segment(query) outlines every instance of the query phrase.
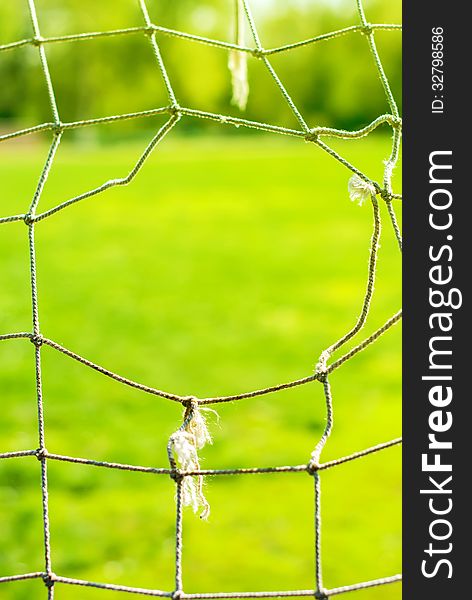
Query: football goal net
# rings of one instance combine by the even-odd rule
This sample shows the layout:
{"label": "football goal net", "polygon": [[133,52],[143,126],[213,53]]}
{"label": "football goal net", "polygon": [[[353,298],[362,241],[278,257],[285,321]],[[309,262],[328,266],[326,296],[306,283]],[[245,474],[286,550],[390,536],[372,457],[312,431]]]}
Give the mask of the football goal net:
{"label": "football goal net", "polygon": [[[400,24],[369,23],[361,0],[356,0],[358,20],[355,24],[308,39],[274,48],[266,48],[258,32],[258,24],[252,13],[249,0],[234,0],[234,41],[223,41],[167,28],[153,22],[148,11],[147,0],[139,0],[143,26],[52,37],[42,37],[34,0],[27,0],[31,21],[31,36],[0,46],[0,52],[7,52],[23,46],[34,46],[37,50],[48,94],[51,114],[50,121],[0,135],[0,142],[40,132],[50,137],[50,147],[33,196],[22,214],[1,216],[0,222],[3,226],[23,220],[29,245],[32,327],[30,331],[7,332],[0,335],[2,342],[20,338],[33,344],[38,421],[38,447],[0,454],[2,460],[21,457],[34,457],[39,461],[44,545],[44,569],[40,572],[10,574],[0,577],[0,583],[32,579],[43,579],[47,596],[51,600],[58,586],[84,586],[132,594],[190,600],[311,596],[320,599],[399,581],[400,574],[379,573],[379,579],[357,582],[346,582],[346,586],[331,588],[325,584],[322,572],[322,511],[321,492],[323,473],[401,443],[401,439],[382,440],[376,445],[333,460],[322,461],[322,452],[333,428],[333,408],[336,402],[330,387],[331,380],[349,360],[372,345],[401,320],[401,311],[394,314],[369,335],[354,345],[347,344],[360,333],[366,323],[373,300],[381,225],[381,203],[386,204],[389,228],[401,253],[401,234],[394,206],[402,197],[392,189],[393,170],[398,161],[401,138],[401,117],[376,45],[376,32],[401,30]],[[321,352],[314,371],[303,378],[233,395],[208,397],[186,396],[145,385],[114,372],[61,345],[41,329],[38,296],[35,232],[43,221],[79,202],[90,200],[111,188],[130,184],[163,138],[171,133],[180,121],[189,117],[213,121],[225,128],[233,126],[255,129],[271,134],[289,136],[311,144],[341,164],[346,169],[346,197],[369,206],[372,213],[372,235],[368,242],[369,252],[364,297],[359,299],[359,311],[342,336]],[[188,504],[205,519],[210,509],[203,489],[203,478],[261,476],[268,474],[291,473],[312,478],[314,489],[314,570],[313,589],[297,589],[286,591],[224,592],[192,593],[186,589],[182,568],[183,508]],[[176,491],[175,544],[175,584],[172,590],[160,590],[105,583],[65,577],[54,571],[54,545],[50,537],[50,513],[48,497],[48,465],[51,461],[85,464],[103,468],[142,472],[171,479]],[[183,421],[168,441],[169,464],[156,467],[103,461],[48,452],[45,430],[45,406],[43,402],[41,355],[45,346],[115,381],[168,402],[180,403],[183,408]],[[318,383],[324,391],[325,428],[305,464],[224,469],[205,469],[200,466],[199,452],[211,438],[205,419],[206,411],[216,405],[273,394],[285,389]],[[167,104],[150,110],[71,122],[63,122],[56,100],[54,82],[48,66],[48,46],[90,40],[108,36],[143,36],[147,39],[168,98]],[[287,53],[304,46],[335,43],[340,36],[362,36],[371,54],[371,68],[375,69],[384,91],[389,110],[358,131],[325,127],[309,127],[302,113],[271,62],[273,55]],[[179,101],[160,46],[161,36],[174,36],[194,43],[220,48],[227,52],[233,88],[233,104],[244,110],[250,91],[247,76],[247,61],[259,61],[273,80],[298,124],[296,129],[224,114],[218,114],[184,106]],[[38,210],[43,190],[64,133],[76,129],[151,116],[163,115],[166,119],[126,177],[107,180],[99,186],[67,199],[42,212]],[[391,151],[385,161],[382,181],[375,181],[328,144],[329,139],[353,140],[367,136],[381,126],[389,126],[392,134]]]}

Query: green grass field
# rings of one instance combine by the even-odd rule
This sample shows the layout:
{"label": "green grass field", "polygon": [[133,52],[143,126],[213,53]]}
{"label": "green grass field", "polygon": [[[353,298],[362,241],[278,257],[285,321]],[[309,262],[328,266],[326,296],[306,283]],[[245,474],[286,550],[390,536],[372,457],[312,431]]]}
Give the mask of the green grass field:
{"label": "green grass field", "polygon": [[[349,329],[359,313],[365,287],[372,211],[348,201],[348,170],[318,149],[297,139],[255,138],[165,139],[130,186],[109,191],[71,207],[36,225],[41,328],[44,335],[111,370],[160,389],[202,397],[250,390],[310,375],[321,351]],[[212,478],[206,480],[206,494],[213,512],[204,523],[187,508],[184,519],[184,587],[187,592],[314,588],[313,479],[305,473]],[[49,465],[51,533],[53,570],[62,576],[173,590],[174,485],[167,476],[122,472],[50,461]],[[95,459],[167,467],[166,442],[181,421],[180,405],[127,388],[46,347],[42,350],[47,444],[48,451]],[[397,447],[322,473],[323,559],[325,587],[336,587],[400,572],[400,451]],[[306,463],[324,427],[324,399],[319,382],[291,390],[217,407],[220,421],[210,415],[214,444],[202,451],[202,465],[207,468],[295,464]],[[335,458],[398,436],[401,428],[400,365],[400,329],[397,325],[375,344],[331,375],[336,424],[322,459]],[[0,576],[43,570],[39,462],[33,457],[0,461]],[[33,347],[27,340],[0,342],[1,452],[37,448]],[[40,212],[109,178],[125,176],[143,148],[138,144],[99,148],[66,144],[61,147],[39,206]],[[0,225],[0,333],[31,330],[27,229],[22,222]],[[26,211],[48,147],[13,144],[1,153],[2,216]],[[383,205],[383,230],[375,295],[368,323],[353,345],[385,322],[400,306],[400,255]],[[379,181],[390,139],[372,136],[366,140],[335,143],[340,152]],[[45,598],[42,581],[3,584],[0,597],[9,600]],[[56,600],[122,598],[124,594],[57,585]],[[399,600],[401,588],[397,584],[348,595],[354,600]]]}

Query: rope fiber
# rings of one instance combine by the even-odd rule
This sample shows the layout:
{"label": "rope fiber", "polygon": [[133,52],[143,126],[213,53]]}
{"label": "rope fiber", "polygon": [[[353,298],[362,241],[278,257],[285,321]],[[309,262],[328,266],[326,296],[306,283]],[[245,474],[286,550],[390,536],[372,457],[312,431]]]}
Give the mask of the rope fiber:
{"label": "rope fiber", "polygon": [[[333,399],[329,379],[332,373],[379,338],[401,319],[401,311],[395,314],[369,336],[331,363],[331,356],[361,331],[367,320],[374,292],[381,225],[380,199],[386,203],[393,234],[401,251],[401,235],[393,202],[402,198],[392,190],[392,172],[398,161],[401,138],[401,121],[397,105],[379,55],[375,39],[376,31],[400,31],[402,26],[395,24],[372,24],[367,21],[362,0],[355,0],[360,23],[302,41],[270,49],[264,49],[248,0],[235,0],[235,43],[212,39],[166,28],[152,23],[145,0],[138,0],[143,19],[143,26],[42,38],[34,0],[27,0],[31,19],[32,37],[1,45],[0,52],[31,45],[36,46],[49,100],[52,121],[1,135],[0,142],[40,132],[51,132],[50,148],[31,202],[25,213],[0,218],[0,223],[23,221],[27,227],[31,288],[32,330],[28,332],[13,332],[0,335],[0,341],[23,339],[32,342],[34,349],[38,434],[38,448],[0,453],[0,460],[34,457],[39,461],[42,511],[44,571],[0,576],[0,583],[34,579],[43,579],[48,600],[53,600],[56,586],[61,585],[81,586],[139,595],[194,600],[237,598],[314,597],[319,599],[398,582],[401,574],[330,589],[325,588],[322,575],[322,545],[321,472],[400,444],[399,438],[323,463],[320,456],[333,428]],[[326,152],[347,169],[368,192],[373,211],[373,231],[370,244],[366,290],[358,317],[342,336],[321,353],[314,373],[297,380],[230,396],[201,398],[183,396],[139,383],[111,371],[43,336],[40,325],[36,268],[35,225],[76,203],[96,196],[112,187],[130,184],[161,140],[184,118],[206,119],[225,125],[239,126],[300,138]],[[314,589],[306,590],[191,594],[184,592],[182,565],[183,508],[189,491],[187,483],[194,480],[199,496],[203,476],[227,476],[262,475],[268,473],[290,474],[303,473],[314,479]],[[171,477],[176,487],[175,556],[175,590],[167,591],[88,581],[64,577],[53,571],[49,521],[48,461],[60,461]],[[183,405],[185,409],[184,421],[169,442],[169,467],[160,468],[101,461],[47,452],[45,434],[41,363],[42,354],[46,348],[60,353],[124,385]],[[197,455],[189,461],[190,469],[181,469],[172,450],[183,435],[191,440],[195,428],[192,421],[198,418],[202,406],[254,398],[313,382],[321,383],[325,396],[326,427],[307,464],[229,469],[200,469]],[[49,68],[46,51],[49,44],[80,42],[102,37],[140,35],[147,37],[167,93],[168,105],[145,111],[62,123]],[[382,85],[390,112],[382,115],[360,130],[350,131],[325,127],[310,128],[269,60],[271,56],[304,46],[327,42],[348,35],[360,35],[365,37],[378,76]],[[159,46],[159,38],[163,35],[176,37],[228,51],[234,79],[244,77],[246,60],[259,60],[268,71],[297,121],[299,128],[293,129],[185,107],[179,104]],[[156,133],[129,173],[72,198],[64,199],[48,211],[37,213],[38,205],[64,131],[125,120],[144,118],[158,114],[167,115],[167,121]],[[330,147],[322,138],[357,139],[368,135],[383,124],[392,129],[391,155],[386,159],[382,184],[374,181]],[[240,79],[236,103],[244,106],[248,90]],[[243,28],[253,40],[249,46],[244,44]]]}

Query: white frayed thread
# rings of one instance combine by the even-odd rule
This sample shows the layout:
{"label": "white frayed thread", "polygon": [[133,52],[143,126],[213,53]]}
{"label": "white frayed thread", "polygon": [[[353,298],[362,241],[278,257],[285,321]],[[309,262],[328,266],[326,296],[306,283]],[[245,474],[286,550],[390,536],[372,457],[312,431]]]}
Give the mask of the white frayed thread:
{"label": "white frayed thread", "polygon": [[[201,411],[208,411],[218,414],[214,410],[206,408],[199,409],[197,402],[191,402],[186,408],[184,414],[184,421],[181,427],[170,437],[168,447],[169,460],[173,469],[179,469],[184,472],[191,472],[200,470],[200,464],[198,454],[198,450],[202,449],[206,444],[212,444],[212,438],[207,426],[205,418]],[[210,513],[210,506],[203,492],[203,476],[184,476],[182,480],[182,501],[184,506],[191,506],[195,514],[201,508],[200,518],[207,519]]]}
{"label": "white frayed thread", "polygon": [[355,173],[349,180],[348,184],[348,188],[349,194],[351,201],[358,202],[359,206],[361,206],[367,200],[376,195],[376,191],[374,186],[370,183],[362,179]]}
{"label": "white frayed thread", "polygon": [[327,362],[331,356],[331,352],[328,351],[330,350],[324,350],[321,354],[315,368],[315,373],[318,374],[325,375],[327,372]]}
{"label": "white frayed thread", "polygon": [[[246,108],[249,92],[247,58],[247,53],[236,50],[230,50],[229,55],[228,67],[231,73],[232,83],[232,98],[231,103],[236,106],[242,111]],[[238,46],[245,46],[244,16],[243,8],[240,4],[240,0],[234,0],[236,4],[235,29],[235,41]]]}

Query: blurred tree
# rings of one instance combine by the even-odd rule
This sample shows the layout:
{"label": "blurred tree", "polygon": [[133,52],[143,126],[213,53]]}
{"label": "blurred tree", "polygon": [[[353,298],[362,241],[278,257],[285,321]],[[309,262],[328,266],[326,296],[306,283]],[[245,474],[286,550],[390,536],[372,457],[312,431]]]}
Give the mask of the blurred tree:
{"label": "blurred tree", "polygon": [[[73,120],[146,109],[167,104],[165,92],[147,38],[137,34],[90,41],[51,44],[46,47],[62,120]],[[310,126],[320,124],[350,128],[362,126],[388,109],[365,39],[360,34],[350,34],[337,39],[274,55],[271,61]],[[184,105],[229,114],[239,114],[230,104],[231,93],[227,51],[159,34],[158,39],[179,99]],[[267,0],[252,3],[265,47],[272,47],[308,38],[358,22],[354,0],[325,0],[320,2]],[[0,53],[0,120],[34,123],[50,120],[47,98],[36,49],[30,46]],[[136,0],[115,0],[112,4],[86,0],[37,0],[38,15],[43,36],[137,26],[144,23]],[[151,17],[156,24],[219,39],[232,40],[234,9],[233,0],[162,0],[158,3],[148,0]],[[250,97],[245,117],[293,127],[293,119],[278,89],[256,59],[249,57]],[[0,44],[32,36],[27,6],[17,0],[3,0],[0,4]],[[384,64],[396,98],[401,101],[401,40],[399,32],[377,32],[376,37]],[[382,0],[370,0],[365,4],[370,22],[401,22],[400,5]],[[210,125],[186,120],[182,129]],[[148,126],[142,120],[129,125],[135,131]]]}

